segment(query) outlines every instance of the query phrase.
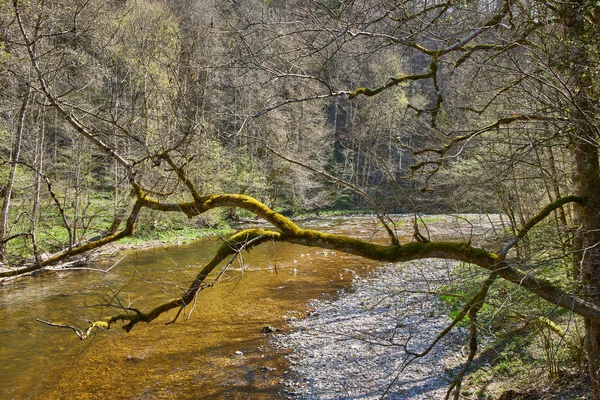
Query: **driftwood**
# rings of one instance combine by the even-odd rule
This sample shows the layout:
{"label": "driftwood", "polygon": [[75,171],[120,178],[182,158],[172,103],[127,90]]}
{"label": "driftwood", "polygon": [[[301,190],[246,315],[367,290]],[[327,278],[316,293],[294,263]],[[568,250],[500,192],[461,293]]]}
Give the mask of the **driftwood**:
{"label": "driftwood", "polygon": [[60,324],[50,322],[36,318],[36,321],[54,327],[69,329],[73,330],[80,340],[84,340],[88,338],[95,328],[104,329],[108,329],[108,324],[104,322],[98,321],[95,322],[89,321],[90,325],[84,330],[78,327],[70,325]]}

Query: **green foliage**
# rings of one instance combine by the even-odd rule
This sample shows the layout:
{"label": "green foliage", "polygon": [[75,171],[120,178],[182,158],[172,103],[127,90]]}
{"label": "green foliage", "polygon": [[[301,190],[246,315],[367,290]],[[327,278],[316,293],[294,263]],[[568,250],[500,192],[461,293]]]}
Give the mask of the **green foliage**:
{"label": "green foliage", "polygon": [[271,189],[265,172],[261,170],[260,166],[251,160],[250,156],[246,154],[237,154],[232,157],[227,157],[224,153],[219,166],[225,167],[219,171],[222,176],[219,180],[222,184],[223,191],[229,193],[237,193],[249,195],[258,199],[267,200]]}
{"label": "green foliage", "polygon": [[350,194],[341,194],[336,197],[335,201],[332,205],[333,210],[334,209],[340,209],[345,210],[343,209],[351,210],[357,208],[357,205],[354,198],[355,197]]}
{"label": "green foliage", "polygon": [[[572,319],[568,312],[556,309],[550,305],[504,281],[496,281],[489,291],[487,298],[478,315],[478,323],[480,355],[476,359],[467,384],[472,388],[480,388],[481,394],[488,394],[490,382],[509,382],[516,388],[526,389],[530,384],[530,375],[535,374],[546,374],[553,379],[565,371],[584,368],[583,357],[581,321]],[[462,309],[466,302],[476,294],[484,277],[476,269],[464,264],[455,269],[453,284],[442,286],[439,290],[444,293],[440,297],[450,320],[454,319]],[[471,323],[466,315],[458,326],[467,329]],[[554,264],[550,269],[561,270],[562,266]],[[523,378],[515,381],[515,377]]]}
{"label": "green foliage", "polygon": [[119,35],[118,45],[112,50],[113,57],[128,68],[130,72],[140,80],[149,77],[153,84],[163,89],[169,86],[169,75],[173,73],[168,66],[176,62],[179,49],[179,32],[177,24],[168,8],[162,2],[132,0],[127,3],[128,12],[120,20],[114,20],[115,26]]}
{"label": "green foliage", "polygon": [[142,246],[146,244],[152,244],[156,242],[163,244],[170,244],[177,245],[190,242],[202,238],[213,236],[225,236],[231,234],[234,230],[225,226],[210,228],[199,227],[190,225],[191,226],[179,226],[174,229],[141,229],[132,237],[123,238],[122,243]]}
{"label": "green foliage", "polygon": [[11,57],[10,53],[7,51],[5,43],[1,42],[0,43],[0,69],[6,64],[10,61]]}
{"label": "green foliage", "polygon": [[10,150],[10,146],[9,148],[11,142],[10,138],[11,136],[9,130],[5,127],[4,126],[0,126],[0,153],[4,155],[6,153]]}
{"label": "green foliage", "polygon": [[[3,13],[0,42],[0,71],[11,70],[2,75],[0,161],[7,160],[26,85],[43,78],[63,109],[59,112],[37,91],[23,118],[25,124],[22,160],[49,176],[56,198],[41,190],[39,212],[33,209],[32,195],[38,182],[32,168],[18,166],[8,235],[22,235],[8,244],[9,258],[31,258],[34,233],[39,250],[49,252],[66,248],[68,236],[55,201],[59,202],[77,243],[104,233],[120,213],[131,208],[128,180],[134,177],[160,203],[190,202],[190,192],[178,175],[183,170],[200,195],[227,192],[250,195],[282,213],[291,214],[317,209],[364,209],[370,203],[357,193],[364,189],[384,210],[431,209],[502,213],[503,226],[486,233],[485,248],[500,249],[545,205],[584,186],[575,182],[571,157],[596,151],[573,151],[578,144],[595,145],[597,113],[600,1],[584,1],[582,8],[536,2],[505,3],[511,12],[499,12],[494,5],[462,0],[457,8],[414,2],[369,2],[362,4],[330,0],[310,4],[318,8],[308,13],[296,4],[225,2],[172,1],[14,2],[21,12],[18,19],[10,2],[0,0]],[[557,335],[566,342],[562,313],[512,284],[497,281],[479,312],[479,330],[494,352],[490,374],[505,377],[520,373],[529,362],[545,362],[550,373],[558,373],[555,365],[577,354],[577,345],[557,347]],[[567,207],[564,216],[540,223],[506,255],[511,264],[574,294],[580,289],[572,267],[571,229],[581,223]],[[185,215],[144,210],[140,215],[135,240],[179,241],[226,227],[222,221],[235,218],[236,210],[210,211],[190,221]],[[486,274],[462,264],[440,298],[452,319],[479,290]],[[413,243],[401,246],[408,252],[429,248],[485,254],[462,243]],[[131,170],[114,164],[110,152],[115,150],[132,164]],[[442,217],[424,215],[417,225],[442,222]],[[581,11],[581,18],[566,22],[562,13]],[[0,187],[8,179],[7,165],[1,164]],[[106,143],[110,151],[99,150],[89,138]],[[409,228],[407,220],[399,220],[397,226]],[[253,217],[253,209],[237,216]],[[324,179],[321,169],[335,178]],[[273,156],[264,145],[283,156]],[[466,316],[460,326],[471,323]]]}

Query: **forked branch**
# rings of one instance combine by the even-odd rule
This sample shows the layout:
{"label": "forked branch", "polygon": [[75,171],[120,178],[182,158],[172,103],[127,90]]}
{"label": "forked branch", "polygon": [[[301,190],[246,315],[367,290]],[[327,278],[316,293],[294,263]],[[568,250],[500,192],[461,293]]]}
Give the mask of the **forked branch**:
{"label": "forked branch", "polygon": [[[216,251],[215,256],[203,267],[185,293],[178,297],[159,305],[147,313],[136,310],[131,310],[100,320],[111,326],[114,322],[125,321],[124,330],[129,331],[139,322],[150,322],[165,312],[178,307],[185,307],[191,303],[198,292],[207,286],[205,282],[208,276],[221,262],[234,253],[245,243],[252,243],[247,249],[268,241],[284,242],[331,249],[357,255],[372,260],[388,262],[400,262],[430,258],[437,258],[461,261],[479,266],[537,295],[551,303],[590,319],[600,321],[600,308],[555,286],[550,282],[519,270],[505,261],[503,255],[475,247],[463,242],[443,242],[439,241],[421,242],[412,242],[395,245],[380,245],[345,236],[325,233],[315,230],[301,228],[287,218],[273,211],[255,199],[242,195],[221,194],[202,197],[200,204],[195,205],[195,209],[204,211],[216,207],[230,206],[243,208],[265,219],[274,225],[277,230],[255,229],[245,230],[234,235]],[[146,197],[140,202],[149,207],[165,207],[156,200]],[[176,207],[166,207],[173,211]]]}

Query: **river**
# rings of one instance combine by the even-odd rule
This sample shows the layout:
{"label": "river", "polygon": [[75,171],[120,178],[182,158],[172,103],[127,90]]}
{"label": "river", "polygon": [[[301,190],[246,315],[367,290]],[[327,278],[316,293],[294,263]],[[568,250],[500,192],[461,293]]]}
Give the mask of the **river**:
{"label": "river", "polygon": [[[221,243],[217,238],[197,240],[189,245],[129,252],[107,275],[91,271],[66,271],[26,278],[9,284],[0,291],[0,399],[88,399],[109,398],[132,399],[208,399],[212,398],[273,399],[281,389],[280,380],[289,367],[284,354],[276,352],[268,344],[269,333],[263,333],[263,327],[272,326],[285,330],[289,318],[301,318],[307,311],[308,300],[322,296],[331,296],[351,283],[353,275],[366,273],[375,264],[365,259],[325,250],[281,243],[261,246],[244,255],[241,261],[234,263],[217,285],[200,293],[188,321],[183,315],[175,324],[165,325],[173,318],[174,312],[149,324],[139,324],[128,334],[117,327],[81,342],[71,330],[54,328],[35,322],[36,318],[85,327],[85,322],[116,311],[98,306],[117,295],[123,303],[147,309],[179,294]],[[377,237],[381,232],[374,220],[366,217],[312,221],[311,227],[367,239]],[[99,264],[92,267],[103,269],[111,266]]]}

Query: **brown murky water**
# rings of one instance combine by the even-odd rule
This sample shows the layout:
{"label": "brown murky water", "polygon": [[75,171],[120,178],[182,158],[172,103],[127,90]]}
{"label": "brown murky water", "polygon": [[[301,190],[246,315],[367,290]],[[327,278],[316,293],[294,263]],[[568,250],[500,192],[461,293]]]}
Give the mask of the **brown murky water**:
{"label": "brown murky water", "polygon": [[[119,299],[138,308],[151,307],[178,294],[205,261],[209,259],[219,244],[215,239],[206,239],[188,246],[131,252],[105,278],[102,274],[86,271],[65,272],[22,280],[0,291],[0,399],[89,399],[108,398],[131,399],[273,399],[281,389],[279,381],[288,366],[283,354],[276,353],[268,344],[268,333],[261,332],[264,325],[285,329],[287,319],[303,316],[309,299],[335,295],[336,291],[349,285],[355,273],[366,273],[374,264],[367,260],[330,251],[288,244],[264,245],[244,255],[242,262],[234,264],[215,287],[201,292],[190,319],[180,318],[176,324],[164,325],[174,317],[173,313],[148,325],[140,323],[129,334],[115,328],[82,342],[69,330],[54,328],[37,323],[35,318],[83,326],[82,319],[93,319],[109,311],[95,306],[119,289]],[[376,237],[380,233],[374,222],[366,217],[320,221],[318,228],[368,238]]]}

